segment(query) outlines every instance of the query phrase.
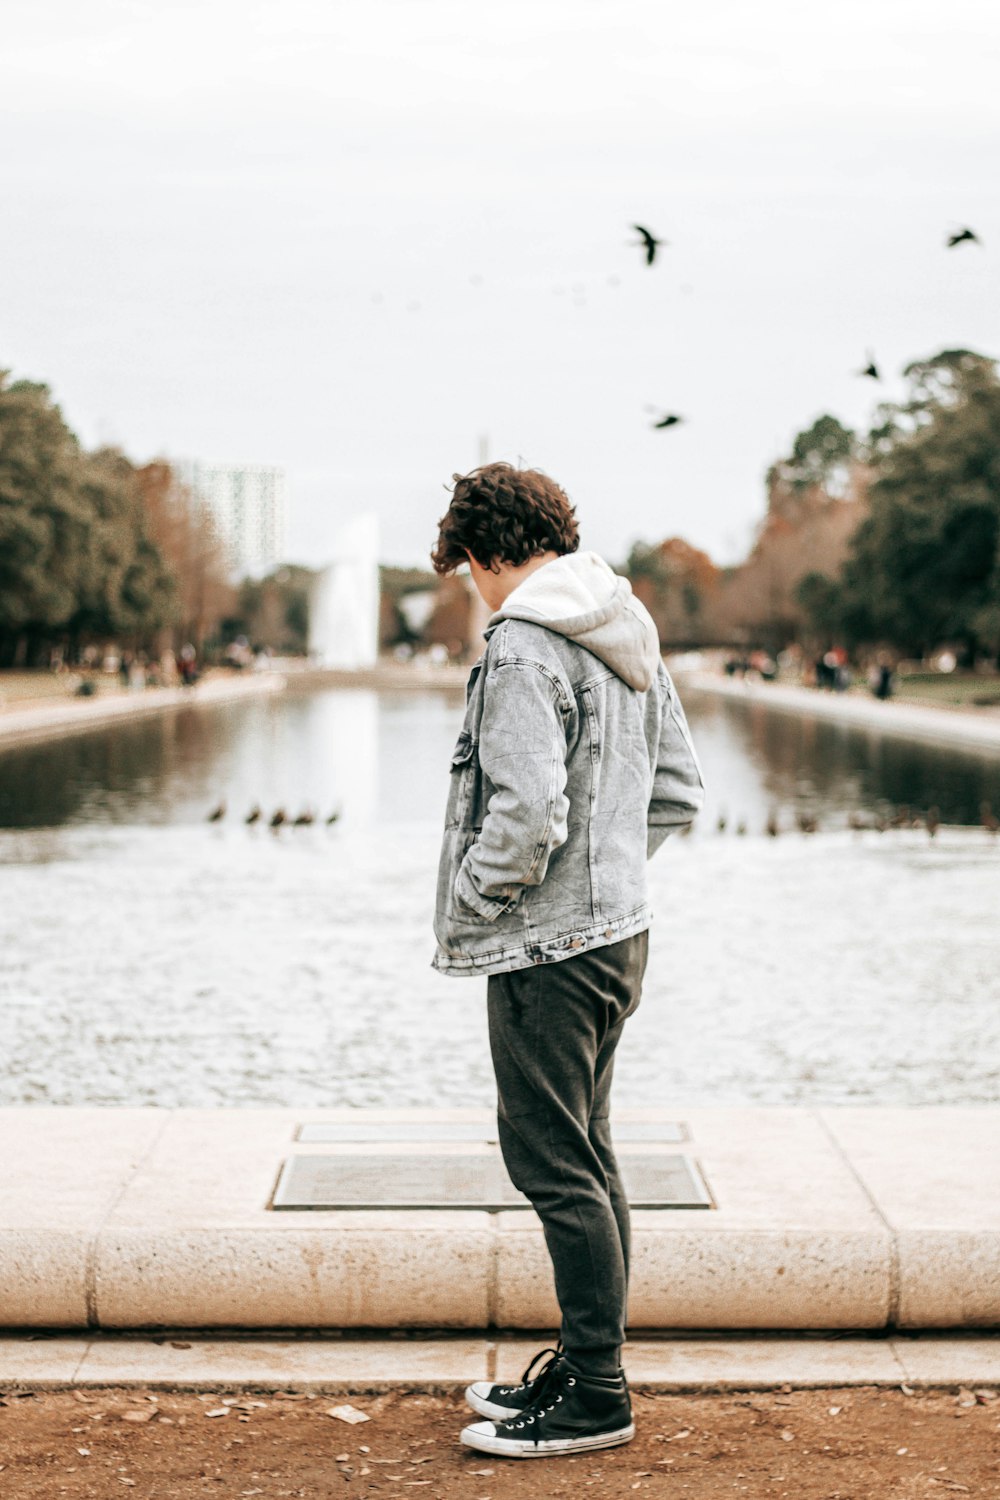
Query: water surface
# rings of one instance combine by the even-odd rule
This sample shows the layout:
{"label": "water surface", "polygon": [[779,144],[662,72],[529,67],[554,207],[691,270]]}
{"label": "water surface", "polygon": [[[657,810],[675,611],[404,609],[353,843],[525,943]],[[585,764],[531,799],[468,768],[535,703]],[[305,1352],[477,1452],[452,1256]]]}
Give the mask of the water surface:
{"label": "water surface", "polygon": [[[0,1103],[215,1105],[489,1105],[492,1095],[481,980],[443,978],[430,968],[433,885],[449,755],[462,715],[461,693],[290,692],[277,696],[176,712],[0,755]],[[720,699],[690,696],[689,712],[711,796],[694,836],[671,839],[649,867],[655,915],[646,994],[622,1044],[616,1095],[629,1104],[996,1102],[1000,1070],[1000,1008],[996,1003],[1000,843],[976,826],[945,828],[933,842],[919,829],[853,834],[845,828],[849,811],[937,804],[948,821],[973,825],[984,797],[1000,808],[1000,761],[985,754],[922,746]],[[265,808],[343,810],[338,823],[272,832],[241,820],[254,801]],[[813,837],[790,831],[804,807],[821,819]],[[787,831],[776,840],[761,835],[772,807]],[[206,824],[206,812],[222,796],[230,809],[222,824]]]}

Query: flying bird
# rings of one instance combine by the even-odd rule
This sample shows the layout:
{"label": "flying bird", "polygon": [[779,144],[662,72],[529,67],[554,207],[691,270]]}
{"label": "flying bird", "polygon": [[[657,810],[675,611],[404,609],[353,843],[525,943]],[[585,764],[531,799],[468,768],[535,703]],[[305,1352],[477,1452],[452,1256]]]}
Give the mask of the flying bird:
{"label": "flying bird", "polygon": [[659,420],[652,424],[653,429],[666,429],[683,422],[684,418],[678,414],[672,413],[668,413]]}
{"label": "flying bird", "polygon": [[207,820],[211,823],[220,822],[225,817],[226,809],[226,803],[223,799],[209,814]]}
{"label": "flying bird", "polygon": [[245,818],[245,823],[249,826],[253,826],[259,821],[262,816],[262,811],[259,804],[255,804]]}
{"label": "flying bird", "polygon": [[966,227],[959,231],[948,236],[946,242],[946,248],[953,248],[958,245],[965,242],[980,244],[982,243],[974,232],[970,228]]}
{"label": "flying bird", "polygon": [[863,377],[867,377],[876,380],[880,380],[881,376],[873,355],[869,350],[866,356],[867,362],[866,366],[859,370],[858,374]]}
{"label": "flying bird", "polygon": [[644,249],[645,253],[647,266],[653,266],[657,251],[660,246],[667,246],[669,242],[657,238],[646,228],[637,224],[631,225],[641,237],[640,247]]}
{"label": "flying bird", "polygon": [[287,820],[287,816],[283,808],[279,808],[274,813],[269,821],[269,826],[273,829],[279,829]]}

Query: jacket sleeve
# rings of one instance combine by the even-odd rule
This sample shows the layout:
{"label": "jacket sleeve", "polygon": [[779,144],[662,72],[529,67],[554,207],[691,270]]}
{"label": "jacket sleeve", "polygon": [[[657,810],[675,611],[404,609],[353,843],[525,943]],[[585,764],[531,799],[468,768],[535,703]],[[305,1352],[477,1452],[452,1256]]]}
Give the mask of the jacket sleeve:
{"label": "jacket sleeve", "polygon": [[480,833],[466,853],[455,879],[455,893],[461,903],[489,922],[514,905],[525,886],[539,885],[545,876],[551,854],[566,841],[569,803],[566,793],[566,733],[558,683],[538,666],[520,662],[499,662],[486,681],[478,750],[481,770],[495,789],[489,799]]}
{"label": "jacket sleeve", "polygon": [[662,663],[659,669],[662,694],[660,720],[651,796],[647,818],[647,857],[651,857],[671,832],[692,822],[703,805],[705,793],[702,771],[691,737],[684,712],[672,681]]}

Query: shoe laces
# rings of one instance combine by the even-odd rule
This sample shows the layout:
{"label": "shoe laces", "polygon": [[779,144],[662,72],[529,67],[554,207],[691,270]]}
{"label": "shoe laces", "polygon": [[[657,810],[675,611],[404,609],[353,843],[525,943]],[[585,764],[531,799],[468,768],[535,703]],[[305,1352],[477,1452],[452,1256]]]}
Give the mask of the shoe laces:
{"label": "shoe laces", "polygon": [[[512,1394],[530,1384],[534,1380],[539,1383],[539,1395],[550,1377],[557,1361],[563,1357],[563,1349],[561,1339],[556,1348],[545,1348],[535,1355],[522,1375],[520,1385],[502,1388],[503,1394]],[[537,1373],[533,1374],[535,1368],[545,1356],[549,1356],[548,1360]]]}
{"label": "shoe laces", "polygon": [[[540,1400],[531,1408],[526,1411],[521,1419],[516,1419],[506,1423],[508,1427],[521,1429],[527,1426],[532,1425],[554,1410],[557,1405],[562,1403],[564,1394],[560,1391],[547,1405],[542,1406]],[[575,1378],[571,1375],[566,1378],[566,1387],[573,1387],[576,1383]]]}

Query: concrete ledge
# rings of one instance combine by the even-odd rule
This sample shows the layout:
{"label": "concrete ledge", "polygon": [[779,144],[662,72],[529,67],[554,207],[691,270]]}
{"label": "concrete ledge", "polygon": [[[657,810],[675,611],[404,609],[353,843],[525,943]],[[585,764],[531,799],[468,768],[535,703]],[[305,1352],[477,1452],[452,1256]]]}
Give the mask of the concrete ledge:
{"label": "concrete ledge", "polygon": [[[358,1119],[351,1111],[59,1109],[0,1109],[0,1328],[533,1329],[555,1326],[557,1312],[540,1225],[530,1211],[270,1211],[269,1201],[282,1161],[292,1152],[357,1151],[357,1147],[308,1146],[295,1140],[296,1127],[307,1120]],[[700,1162],[717,1206],[710,1210],[636,1211],[631,1324],[646,1329],[834,1330],[904,1328],[987,1328],[1000,1326],[1000,1108],[695,1110],[684,1113],[691,1137],[682,1149]],[[433,1111],[370,1112],[401,1127]],[[621,1111],[619,1117],[674,1119],[674,1111]],[[447,1111],[446,1117],[490,1123],[485,1111]],[[441,1152],[476,1151],[475,1144],[441,1143]]]}
{"label": "concrete ledge", "polygon": [[855,727],[932,743],[960,744],[1000,752],[1000,715],[989,711],[927,706],[893,700],[880,701],[867,694],[829,692],[787,683],[770,683],[758,678],[732,678],[708,672],[677,670],[677,682],[682,691],[688,688],[796,714],[809,714]]}
{"label": "concrete ledge", "polygon": [[288,685],[285,676],[279,673],[262,672],[237,675],[212,676],[190,687],[148,688],[136,693],[123,692],[83,699],[67,697],[65,701],[15,704],[0,710],[0,747],[82,732],[172,708],[214,704],[242,697],[281,691]]}
{"label": "concrete ledge", "polygon": [[[176,1390],[291,1390],[358,1394],[400,1389],[448,1393],[476,1380],[516,1381],[539,1349],[541,1340],[523,1341],[380,1339],[173,1339],[102,1338],[0,1339],[0,1390],[106,1387]],[[1000,1386],[1000,1339],[884,1338],[859,1339],[785,1338],[635,1340],[626,1349],[626,1365],[633,1387],[676,1392],[858,1386]]]}
{"label": "concrete ledge", "polygon": [[823,1122],[863,1187],[893,1232],[895,1287],[891,1321],[901,1327],[975,1328],[1000,1326],[1000,1110],[944,1107],[912,1110],[847,1109],[823,1111]]}
{"label": "concrete ledge", "polygon": [[165,1112],[139,1109],[100,1110],[11,1108],[0,1111],[0,1327],[85,1327],[94,1321],[94,1255],[99,1229],[169,1118]]}

